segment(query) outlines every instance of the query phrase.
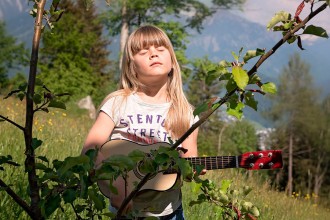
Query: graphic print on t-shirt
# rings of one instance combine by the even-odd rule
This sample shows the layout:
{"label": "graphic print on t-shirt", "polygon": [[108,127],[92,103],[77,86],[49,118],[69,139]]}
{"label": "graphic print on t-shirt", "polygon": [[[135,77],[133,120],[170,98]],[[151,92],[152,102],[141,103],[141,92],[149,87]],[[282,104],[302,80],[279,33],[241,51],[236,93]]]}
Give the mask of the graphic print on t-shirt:
{"label": "graphic print on t-shirt", "polygon": [[155,114],[145,114],[137,113],[135,114],[128,114],[125,116],[120,118],[119,127],[124,128],[126,130],[122,133],[123,137],[134,142],[137,142],[147,144],[152,144],[160,142],[168,142],[169,135],[165,128],[165,118],[163,115]]}

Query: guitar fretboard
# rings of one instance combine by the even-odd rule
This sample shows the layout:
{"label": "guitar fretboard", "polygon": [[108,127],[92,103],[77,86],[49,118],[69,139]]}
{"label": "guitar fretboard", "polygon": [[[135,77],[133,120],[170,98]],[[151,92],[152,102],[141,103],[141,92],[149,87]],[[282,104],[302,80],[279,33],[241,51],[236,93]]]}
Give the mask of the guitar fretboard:
{"label": "guitar fretboard", "polygon": [[213,156],[211,157],[199,157],[185,158],[188,160],[192,163],[193,167],[195,167],[199,165],[203,166],[206,170],[222,169],[231,168],[239,168],[239,160],[238,156]]}

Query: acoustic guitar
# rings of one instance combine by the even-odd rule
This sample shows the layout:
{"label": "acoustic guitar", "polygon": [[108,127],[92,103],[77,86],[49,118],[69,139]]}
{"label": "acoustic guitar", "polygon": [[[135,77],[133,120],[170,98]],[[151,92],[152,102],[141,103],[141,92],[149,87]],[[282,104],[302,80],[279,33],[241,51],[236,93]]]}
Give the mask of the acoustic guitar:
{"label": "acoustic guitar", "polygon": [[[200,157],[184,158],[190,161],[193,167],[200,165],[207,170],[234,168],[244,168],[249,170],[272,169],[282,168],[283,164],[282,159],[282,154],[281,150],[267,150],[263,151],[248,152],[238,156],[220,156]],[[106,158],[115,155],[127,155],[134,150],[140,150],[148,154],[152,150],[158,149],[161,146],[166,146],[170,147],[170,145],[166,143],[159,143],[151,145],[142,145],[126,140],[111,140],[102,145],[99,152]],[[179,172],[166,170],[167,171],[161,171],[151,177],[141,189],[140,191],[147,190],[165,191],[171,189],[180,177]],[[144,173],[139,171],[138,165],[135,170],[129,171],[126,181],[116,179],[121,183],[114,184],[116,185],[126,184],[127,188],[128,195],[134,188],[134,187],[145,175]],[[99,180],[98,183],[100,190],[106,197],[110,197],[109,181],[105,180]]]}

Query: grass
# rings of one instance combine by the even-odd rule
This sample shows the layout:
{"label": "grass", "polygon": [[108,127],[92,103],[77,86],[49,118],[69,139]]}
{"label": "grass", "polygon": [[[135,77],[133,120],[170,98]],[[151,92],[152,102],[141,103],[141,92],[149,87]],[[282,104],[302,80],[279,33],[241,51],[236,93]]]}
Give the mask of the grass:
{"label": "grass", "polygon": [[[219,182],[223,179],[229,179],[233,180],[233,188],[247,185],[253,188],[247,199],[255,204],[260,208],[261,216],[259,219],[272,220],[304,220],[327,219],[330,213],[329,208],[323,208],[313,203],[309,197],[301,197],[296,194],[292,197],[288,197],[284,193],[273,190],[269,186],[263,179],[258,171],[247,175],[235,169],[226,170],[210,171],[204,178],[209,178],[215,182]],[[39,155],[47,156],[50,159],[58,159],[62,160],[69,156],[75,156],[79,154],[85,137],[89,129],[93,122],[88,116],[87,111],[82,114],[78,114],[73,105],[66,111],[51,109],[51,113],[37,113],[34,123],[34,136],[43,141],[42,146],[35,152]],[[0,122],[0,156],[12,155],[14,161],[24,165],[24,150],[23,133],[12,125],[6,122]],[[184,206],[186,219],[190,220],[211,219],[220,219],[217,215],[217,208],[209,204],[205,204],[189,207],[189,201],[195,199],[197,195],[191,192],[191,184],[185,183],[183,187]],[[6,166],[4,171],[0,171],[0,178],[12,187],[15,192],[23,198],[28,200],[27,192],[27,181],[23,166],[13,168],[13,167]],[[14,99],[4,100],[0,96],[0,114],[24,126],[24,114],[25,103]],[[0,219],[29,219],[20,207],[14,203],[12,199],[4,192],[0,190]],[[75,219],[73,213],[65,208],[65,212],[59,211],[53,217],[53,219]]]}

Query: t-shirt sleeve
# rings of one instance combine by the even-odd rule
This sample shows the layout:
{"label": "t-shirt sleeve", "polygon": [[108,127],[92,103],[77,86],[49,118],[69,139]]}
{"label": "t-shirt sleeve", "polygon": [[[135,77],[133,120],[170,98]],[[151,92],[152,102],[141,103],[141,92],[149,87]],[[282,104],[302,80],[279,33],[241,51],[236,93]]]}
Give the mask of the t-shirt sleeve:
{"label": "t-shirt sleeve", "polygon": [[101,111],[105,113],[113,120],[116,125],[119,119],[119,115],[118,112],[120,111],[121,105],[122,103],[119,102],[119,98],[115,97],[112,97],[104,103],[100,110]]}

